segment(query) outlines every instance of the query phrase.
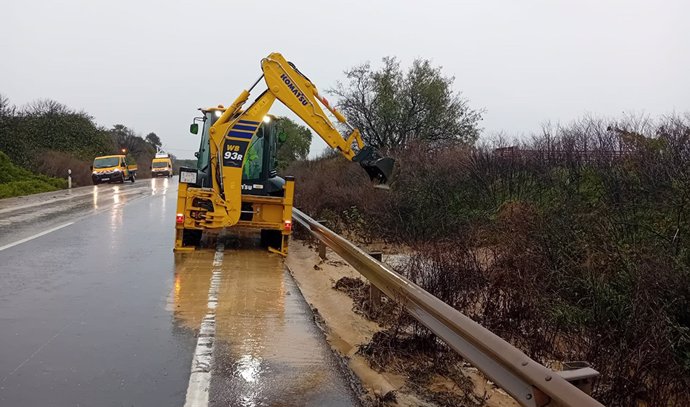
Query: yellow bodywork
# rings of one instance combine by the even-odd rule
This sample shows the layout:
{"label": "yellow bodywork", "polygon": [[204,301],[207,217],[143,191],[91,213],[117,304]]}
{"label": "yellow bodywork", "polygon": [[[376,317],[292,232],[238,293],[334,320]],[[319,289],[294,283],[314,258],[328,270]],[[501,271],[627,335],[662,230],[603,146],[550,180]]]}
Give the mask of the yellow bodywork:
{"label": "yellow bodywork", "polygon": [[[166,175],[171,176],[173,171],[172,166],[172,162],[170,158],[164,157],[166,158],[153,158],[151,165],[151,169],[152,177],[156,176],[160,173],[166,173]],[[165,164],[165,167],[159,166],[158,167],[155,165],[161,163]]]}
{"label": "yellow bodywork", "polygon": [[[177,213],[183,215],[183,222],[176,222],[175,252],[193,250],[195,248],[183,246],[183,230],[219,230],[227,226],[228,212],[227,203],[209,188],[201,188],[191,187],[184,183],[180,183],[178,192]],[[248,229],[281,231],[281,244],[268,248],[283,255],[287,255],[287,241],[291,232],[291,224],[294,193],[294,180],[286,178],[284,197],[278,197],[247,195],[242,195],[242,202],[250,205],[252,212],[251,220],[239,220],[232,226]],[[198,199],[213,201],[214,211],[203,211],[203,208],[194,204]],[[203,220],[196,215],[203,212]]]}
{"label": "yellow bodywork", "polygon": [[[98,177],[103,176],[107,174],[111,174],[115,171],[121,171],[122,173],[123,180],[126,180],[130,178],[132,172],[137,170],[136,164],[130,165],[126,165],[126,155],[108,155],[106,156],[100,156],[95,158],[92,167],[92,177],[94,180]],[[97,168],[95,163],[99,160],[104,159],[109,159],[113,158],[117,159],[115,165],[104,167]],[[110,179],[107,180],[109,183]]]}
{"label": "yellow bodywork", "polygon": [[[294,180],[286,178],[284,197],[259,196],[242,194],[242,172],[246,157],[248,141],[253,135],[277,98],[304,121],[332,148],[337,150],[349,160],[353,160],[357,149],[362,149],[364,144],[358,130],[349,125],[343,116],[322,97],[314,85],[279,53],[272,53],[261,61],[263,76],[268,88],[247,108],[242,110],[250,95],[250,90],[244,90],[230,106],[207,109],[223,112],[210,129],[210,140],[211,173],[215,174],[220,165],[221,180],[213,176],[210,188],[199,188],[180,183],[178,195],[175,251],[192,250],[183,246],[183,231],[191,229],[201,230],[240,227],[265,230],[282,230],[283,241],[280,248],[274,247],[277,252],[287,255],[287,239],[291,231],[292,209],[294,193]],[[326,115],[321,106],[331,112],[338,121],[349,128],[350,134],[344,137]],[[243,204],[245,208],[251,206],[253,214],[250,221],[240,220]],[[213,202],[213,211],[205,211],[194,203]],[[247,124],[256,124],[254,131],[247,130]]]}

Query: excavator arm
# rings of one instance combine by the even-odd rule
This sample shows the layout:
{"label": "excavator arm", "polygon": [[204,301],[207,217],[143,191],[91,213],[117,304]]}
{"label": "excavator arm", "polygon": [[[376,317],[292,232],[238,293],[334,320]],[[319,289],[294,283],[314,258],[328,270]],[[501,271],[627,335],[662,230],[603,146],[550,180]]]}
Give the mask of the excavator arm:
{"label": "excavator arm", "polygon": [[[358,130],[349,125],[343,115],[330,105],[328,101],[319,94],[316,88],[307,77],[302,74],[296,67],[287,61],[280,54],[274,53],[261,61],[264,78],[270,91],[287,107],[300,117],[304,121],[332,148],[337,150],[351,161],[354,157],[353,143],[360,149],[364,148],[364,143]],[[347,139],[343,137],[326,115],[317,102],[317,99],[334,115],[339,122],[345,124],[351,132]]]}
{"label": "excavator arm", "polygon": [[[218,176],[213,179],[214,190],[222,192],[228,214],[227,226],[236,224],[240,218],[242,197],[241,192],[242,168],[245,162],[247,149],[251,140],[273,103],[278,99],[306,123],[332,148],[337,150],[348,160],[359,162],[368,174],[375,186],[387,188],[394,165],[394,159],[383,157],[373,148],[365,145],[358,129],[350,125],[342,114],[329,104],[327,100],[320,95],[314,84],[293,65],[278,53],[272,53],[261,61],[262,75],[249,90],[244,90],[238,97],[223,113],[210,129],[210,147],[211,159],[220,170]],[[246,109],[242,109],[249,98],[251,90],[264,78],[268,88]],[[344,138],[325,113],[320,104],[332,113],[334,117],[351,132]]]}

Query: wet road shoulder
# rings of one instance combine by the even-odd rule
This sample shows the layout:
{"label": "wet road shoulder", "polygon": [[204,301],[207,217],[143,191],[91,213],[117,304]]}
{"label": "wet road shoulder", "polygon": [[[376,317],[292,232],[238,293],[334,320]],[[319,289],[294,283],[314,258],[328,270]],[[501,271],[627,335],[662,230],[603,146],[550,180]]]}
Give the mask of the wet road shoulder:
{"label": "wet road shoulder", "polygon": [[320,329],[316,326],[312,312],[285,266],[281,257],[261,249],[226,250],[223,264],[216,312],[213,374],[211,380],[209,406],[245,406],[280,405],[287,406],[348,406],[359,405],[359,401],[349,386],[349,382]]}

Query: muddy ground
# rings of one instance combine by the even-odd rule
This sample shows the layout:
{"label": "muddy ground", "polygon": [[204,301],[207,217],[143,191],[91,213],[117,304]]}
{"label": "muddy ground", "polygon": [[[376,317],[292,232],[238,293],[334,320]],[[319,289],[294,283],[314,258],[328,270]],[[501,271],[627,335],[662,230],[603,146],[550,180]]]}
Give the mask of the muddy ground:
{"label": "muddy ground", "polygon": [[[336,254],[329,250],[325,262],[319,258],[316,247],[304,241],[292,240],[286,263],[305,299],[311,306],[325,333],[328,342],[337,354],[341,356],[363,387],[366,401],[369,405],[398,406],[481,405],[489,407],[505,407],[518,405],[513,399],[486,379],[474,368],[461,362],[453,366],[453,374],[439,375],[431,357],[423,354],[415,355],[405,360],[392,359],[390,364],[382,366],[360,349],[371,343],[374,335],[383,333],[384,329],[380,324],[381,317],[373,319],[367,317],[361,300],[362,290],[368,291],[367,285],[357,272]],[[389,258],[384,254],[384,260],[393,263],[401,261],[400,252]],[[389,303],[387,310],[393,309],[394,305]],[[358,284],[356,280],[361,280],[363,284]]]}

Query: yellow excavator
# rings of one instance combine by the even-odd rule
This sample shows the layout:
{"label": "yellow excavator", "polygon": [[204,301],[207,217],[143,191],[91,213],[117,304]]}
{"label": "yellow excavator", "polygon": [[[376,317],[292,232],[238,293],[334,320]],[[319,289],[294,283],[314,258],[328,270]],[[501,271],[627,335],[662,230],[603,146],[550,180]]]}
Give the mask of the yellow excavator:
{"label": "yellow excavator", "polygon": [[[276,152],[285,135],[279,133],[275,118],[267,113],[277,99],[309,125],[331,148],[336,150],[349,160],[360,163],[376,187],[387,188],[394,165],[393,159],[381,156],[374,148],[365,145],[358,129],[350,125],[342,114],[329,104],[309,79],[279,53],[272,53],[261,61],[262,75],[248,90],[244,90],[231,105],[200,109],[202,116],[196,118],[190,127],[191,133],[198,134],[200,120],[203,124],[196,168],[180,168],[176,217],[175,252],[193,250],[200,245],[203,233],[228,228],[260,230],[262,243],[271,251],[283,255],[287,255],[288,239],[292,229],[292,212],[294,192],[294,177],[278,177],[276,169]],[[243,109],[252,91],[264,78],[267,88],[247,108]],[[343,137],[321,106],[327,109],[350,134]]]}

